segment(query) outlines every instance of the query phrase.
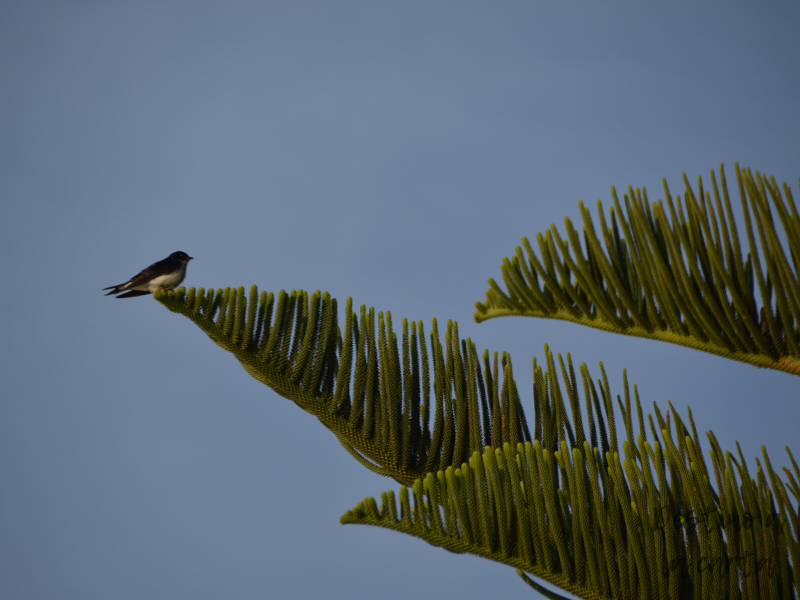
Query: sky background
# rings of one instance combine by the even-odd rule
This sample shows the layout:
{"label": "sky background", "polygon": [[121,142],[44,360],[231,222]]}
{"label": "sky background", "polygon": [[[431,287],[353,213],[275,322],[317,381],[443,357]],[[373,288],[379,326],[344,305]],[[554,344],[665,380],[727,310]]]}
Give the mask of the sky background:
{"label": "sky background", "polygon": [[799,453],[800,379],[658,342],[614,335],[558,321],[503,318],[475,325],[474,306],[520,240],[569,218],[579,224],[578,201],[610,203],[609,187],[645,186],[652,201],[663,197],[662,176],[679,193],[683,171],[693,183],[723,162],[732,178],[735,161],[787,181],[797,194],[800,128],[800,6],[795,3],[672,3],[416,2],[159,2],[5,2],[0,5],[0,266],[4,278],[0,421],[0,597],[11,599],[407,598],[416,592],[440,598],[537,597],[507,566],[444,551],[412,538],[376,528],[339,525],[338,518],[364,498],[399,486],[359,466],[319,422],[247,375],[238,363],[187,320],[147,297],[119,301],[100,292],[179,249],[192,255],[186,286],[323,290],[402,318],[459,322],[461,334],[485,349],[510,351],[525,405],[531,406],[530,358],[544,359],[543,344],[587,364],[595,379],[602,360],[615,394],[620,393],[623,367],[646,405],[691,405],[699,431],[713,430],[725,450],[739,441],[752,469],[764,443],[776,468],[788,464],[784,445]]}

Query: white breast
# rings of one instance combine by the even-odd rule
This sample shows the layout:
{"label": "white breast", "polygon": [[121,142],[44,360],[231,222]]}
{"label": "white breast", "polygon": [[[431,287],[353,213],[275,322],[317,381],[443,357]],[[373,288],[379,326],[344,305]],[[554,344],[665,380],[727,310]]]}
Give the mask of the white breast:
{"label": "white breast", "polygon": [[164,289],[173,289],[181,283],[185,277],[185,268],[172,274],[159,276],[140,286],[134,289],[145,291],[153,292]]}

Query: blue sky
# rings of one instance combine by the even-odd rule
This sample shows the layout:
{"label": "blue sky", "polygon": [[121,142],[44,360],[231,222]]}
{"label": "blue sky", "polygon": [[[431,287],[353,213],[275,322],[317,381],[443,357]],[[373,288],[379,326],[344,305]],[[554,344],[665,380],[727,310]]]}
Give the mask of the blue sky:
{"label": "blue sky", "polygon": [[100,291],[179,249],[192,255],[187,286],[323,290],[408,319],[454,319],[479,348],[510,351],[521,390],[531,390],[530,357],[543,358],[543,344],[587,364],[596,378],[601,360],[618,394],[624,367],[646,405],[691,405],[699,431],[712,429],[726,450],[739,441],[751,465],[765,443],[776,468],[788,464],[784,445],[799,453],[800,379],[653,341],[627,338],[550,320],[504,319],[474,324],[474,306],[520,240],[569,218],[579,223],[578,201],[609,203],[609,187],[646,186],[651,199],[663,198],[662,177],[679,193],[683,171],[694,181],[724,163],[732,176],[734,160],[788,182],[797,194],[800,85],[799,7],[784,3],[671,3],[409,2],[5,2],[0,8],[0,264],[6,280],[0,421],[0,596],[17,599],[262,598],[405,598],[421,591],[440,597],[537,597],[508,567],[447,552],[406,536],[367,527],[341,526],[337,518],[362,499],[398,485],[362,469],[318,422],[259,383],[188,321],[146,297],[119,302]]}

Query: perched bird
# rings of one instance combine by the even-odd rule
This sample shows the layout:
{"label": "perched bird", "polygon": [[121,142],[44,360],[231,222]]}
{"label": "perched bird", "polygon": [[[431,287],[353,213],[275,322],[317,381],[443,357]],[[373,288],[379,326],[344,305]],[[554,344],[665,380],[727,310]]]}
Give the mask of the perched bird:
{"label": "perched bird", "polygon": [[128,290],[126,293],[118,295],[117,298],[123,298],[134,297],[149,294],[159,290],[171,290],[178,286],[185,279],[188,262],[194,258],[183,252],[179,251],[173,253],[168,257],[149,266],[125,283],[108,287],[103,290],[111,290],[107,295],[116,294]]}

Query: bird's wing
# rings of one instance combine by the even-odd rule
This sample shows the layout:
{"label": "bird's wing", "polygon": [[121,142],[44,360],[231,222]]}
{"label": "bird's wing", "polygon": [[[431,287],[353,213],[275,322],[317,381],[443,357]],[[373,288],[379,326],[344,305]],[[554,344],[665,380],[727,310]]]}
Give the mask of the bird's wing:
{"label": "bird's wing", "polygon": [[129,282],[128,288],[134,288],[160,275],[172,272],[180,267],[180,261],[171,258],[167,258],[149,266],[132,278]]}

